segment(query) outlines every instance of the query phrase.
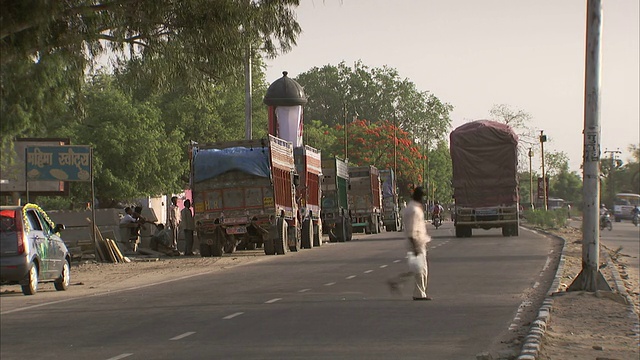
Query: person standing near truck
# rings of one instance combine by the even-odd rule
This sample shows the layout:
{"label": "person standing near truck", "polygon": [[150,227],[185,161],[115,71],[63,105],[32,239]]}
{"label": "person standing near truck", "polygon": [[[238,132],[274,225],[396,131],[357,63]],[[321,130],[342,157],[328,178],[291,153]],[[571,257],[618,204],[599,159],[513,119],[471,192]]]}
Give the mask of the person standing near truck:
{"label": "person standing near truck", "polygon": [[193,253],[194,235],[195,225],[193,215],[190,208],[191,207],[191,203],[189,199],[184,201],[184,207],[181,212],[181,224],[183,228],[185,235],[185,256],[191,256],[196,255]]}
{"label": "person standing near truck", "polygon": [[172,235],[172,247],[177,250],[178,249],[177,245],[179,233],[180,217],[180,211],[177,204],[178,197],[174,195],[171,199],[171,203],[169,211],[169,225],[171,229]]}
{"label": "person standing near truck", "polygon": [[403,212],[403,218],[405,235],[409,241],[409,249],[415,257],[419,259],[422,265],[419,270],[402,273],[388,281],[391,291],[399,291],[401,285],[413,275],[415,282],[413,296],[413,300],[433,300],[427,294],[427,279],[428,273],[427,250],[427,244],[432,240],[427,232],[423,206],[423,198],[425,194],[421,187],[417,187],[412,194],[412,198]]}

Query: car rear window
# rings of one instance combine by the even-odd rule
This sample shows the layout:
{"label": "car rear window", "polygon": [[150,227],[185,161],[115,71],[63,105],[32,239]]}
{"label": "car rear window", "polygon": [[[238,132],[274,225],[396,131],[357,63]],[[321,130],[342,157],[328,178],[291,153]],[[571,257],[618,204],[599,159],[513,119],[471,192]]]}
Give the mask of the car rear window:
{"label": "car rear window", "polygon": [[15,254],[17,250],[17,221],[19,221],[19,212],[15,210],[0,210],[0,254]]}
{"label": "car rear window", "polygon": [[0,210],[0,232],[4,233],[7,232],[14,232],[16,229],[16,219],[20,219],[17,215],[17,210]]}

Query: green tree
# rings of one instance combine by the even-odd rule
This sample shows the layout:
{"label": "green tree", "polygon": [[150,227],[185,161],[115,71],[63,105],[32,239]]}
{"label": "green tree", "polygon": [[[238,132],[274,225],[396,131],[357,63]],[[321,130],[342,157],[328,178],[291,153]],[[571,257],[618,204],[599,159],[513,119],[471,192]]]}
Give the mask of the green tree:
{"label": "green tree", "polygon": [[450,113],[454,108],[450,105],[442,102],[433,94],[419,91],[411,81],[401,78],[396,70],[387,66],[380,68],[371,68],[358,61],[352,69],[343,62],[336,66],[326,65],[320,68],[316,67],[297,76],[295,80],[305,87],[305,92],[309,99],[305,109],[306,118],[318,120],[329,126],[342,125],[356,119],[369,119],[374,122],[384,120],[395,120],[400,128],[410,133],[414,139],[428,139],[434,141],[444,137],[449,131],[451,122]]}
{"label": "green tree", "polygon": [[299,0],[247,1],[225,0],[218,1],[128,0],[98,1],[83,0],[61,1],[8,0],[0,2],[0,54],[0,109],[2,117],[1,133],[3,144],[17,136],[34,135],[30,132],[50,120],[50,115],[56,108],[82,106],[80,93],[87,67],[99,66],[102,55],[108,55],[116,73],[127,66],[132,74],[157,89],[170,88],[177,80],[192,87],[200,87],[242,74],[243,59],[249,48],[272,57],[291,48],[301,30],[295,19],[294,9],[299,5]]}
{"label": "green tree", "polygon": [[570,171],[566,168],[563,168],[558,174],[553,177],[553,181],[550,184],[550,193],[555,197],[561,198],[567,201],[573,202],[575,204],[582,204],[582,181],[580,177],[576,172]]}
{"label": "green tree", "polygon": [[74,142],[93,146],[93,160],[96,194],[101,206],[109,206],[120,200],[180,191],[183,189],[180,176],[185,173],[189,163],[184,161],[187,148],[167,139],[184,137],[179,128],[167,134],[158,109],[152,102],[137,103],[120,90],[113,86],[109,76],[95,78],[88,86],[86,100],[86,116],[83,121],[70,124],[68,128],[61,129],[61,133],[66,132],[74,136]]}

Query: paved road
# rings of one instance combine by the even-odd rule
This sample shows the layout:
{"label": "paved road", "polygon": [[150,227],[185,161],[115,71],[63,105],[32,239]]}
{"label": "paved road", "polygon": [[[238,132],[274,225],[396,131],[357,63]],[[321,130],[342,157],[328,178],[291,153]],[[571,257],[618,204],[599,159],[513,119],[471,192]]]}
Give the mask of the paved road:
{"label": "paved road", "polygon": [[267,260],[171,283],[107,295],[90,297],[2,314],[0,357],[4,360],[19,359],[241,359],[474,359],[477,353],[502,348],[518,329],[528,329],[527,311],[536,311],[539,305],[533,297],[534,292],[547,292],[554,270],[552,249],[557,249],[557,241],[522,229],[519,237],[502,237],[499,230],[475,230],[472,238],[455,239],[451,222],[436,230],[431,227],[429,292],[435,301],[412,301],[410,288],[401,297],[390,295],[384,281],[405,269],[405,243],[398,232],[364,236],[348,243],[326,244],[320,248],[271,257]]}

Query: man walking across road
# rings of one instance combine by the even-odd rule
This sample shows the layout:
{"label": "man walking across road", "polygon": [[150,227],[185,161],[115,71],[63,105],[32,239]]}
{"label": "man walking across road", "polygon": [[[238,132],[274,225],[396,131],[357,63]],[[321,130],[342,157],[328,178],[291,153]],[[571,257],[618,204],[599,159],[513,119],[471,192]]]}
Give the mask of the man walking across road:
{"label": "man walking across road", "polygon": [[183,202],[184,206],[181,212],[181,224],[183,228],[185,235],[185,252],[184,254],[189,256],[196,255],[193,253],[194,237],[195,224],[194,222],[193,215],[190,208],[191,204],[189,198]]}
{"label": "man walking across road", "polygon": [[403,215],[404,227],[405,235],[408,239],[409,251],[418,258],[420,264],[419,268],[408,272],[402,273],[388,281],[388,285],[393,292],[399,292],[401,284],[413,276],[415,283],[413,296],[413,300],[433,300],[427,294],[427,278],[428,274],[427,251],[427,243],[431,241],[430,237],[427,233],[423,205],[424,190],[418,186],[413,192],[412,199],[404,210]]}

